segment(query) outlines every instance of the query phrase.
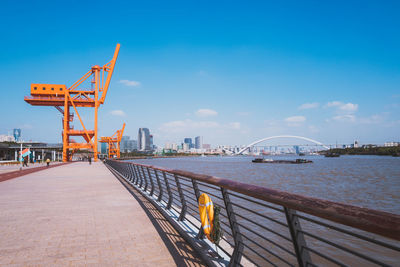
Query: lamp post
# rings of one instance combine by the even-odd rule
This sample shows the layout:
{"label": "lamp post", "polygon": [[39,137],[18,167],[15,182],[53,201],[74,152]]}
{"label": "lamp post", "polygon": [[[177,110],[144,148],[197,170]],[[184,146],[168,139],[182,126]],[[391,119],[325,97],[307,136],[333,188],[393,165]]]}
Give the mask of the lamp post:
{"label": "lamp post", "polygon": [[19,159],[20,163],[20,170],[22,170],[22,142],[21,140],[20,147],[20,155]]}

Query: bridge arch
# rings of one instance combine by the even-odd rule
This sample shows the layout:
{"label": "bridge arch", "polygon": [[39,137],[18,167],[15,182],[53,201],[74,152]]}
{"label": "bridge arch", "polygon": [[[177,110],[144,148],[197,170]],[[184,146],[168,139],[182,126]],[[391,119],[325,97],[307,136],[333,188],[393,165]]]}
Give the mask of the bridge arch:
{"label": "bridge arch", "polygon": [[244,148],[240,150],[237,154],[241,154],[246,150],[251,147],[257,144],[271,139],[286,138],[292,138],[304,140],[308,141],[321,146],[327,149],[329,149],[329,147],[325,145],[320,142],[306,137],[289,135],[280,135],[278,136],[273,136],[264,138],[256,141],[248,145]]}

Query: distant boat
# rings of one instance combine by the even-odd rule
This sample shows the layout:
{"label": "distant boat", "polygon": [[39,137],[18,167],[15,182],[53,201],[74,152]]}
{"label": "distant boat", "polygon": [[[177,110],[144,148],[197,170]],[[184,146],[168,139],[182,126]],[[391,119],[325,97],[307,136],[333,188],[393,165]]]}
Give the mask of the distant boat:
{"label": "distant boat", "polygon": [[290,164],[300,164],[307,163],[311,163],[314,161],[304,159],[288,160],[275,160],[271,159],[255,158],[255,159],[251,161],[254,163],[273,163]]}
{"label": "distant boat", "polygon": [[302,152],[297,155],[301,156],[305,156],[305,153],[302,153]]}

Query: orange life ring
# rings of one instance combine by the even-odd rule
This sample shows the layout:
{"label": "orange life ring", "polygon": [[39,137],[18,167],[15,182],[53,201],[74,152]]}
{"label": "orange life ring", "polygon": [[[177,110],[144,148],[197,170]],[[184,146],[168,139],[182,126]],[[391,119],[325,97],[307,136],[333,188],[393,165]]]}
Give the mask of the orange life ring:
{"label": "orange life ring", "polygon": [[213,227],[214,213],[214,207],[210,197],[206,194],[204,193],[200,195],[199,200],[199,211],[201,222],[202,228],[204,233],[211,242],[212,240],[210,236]]}

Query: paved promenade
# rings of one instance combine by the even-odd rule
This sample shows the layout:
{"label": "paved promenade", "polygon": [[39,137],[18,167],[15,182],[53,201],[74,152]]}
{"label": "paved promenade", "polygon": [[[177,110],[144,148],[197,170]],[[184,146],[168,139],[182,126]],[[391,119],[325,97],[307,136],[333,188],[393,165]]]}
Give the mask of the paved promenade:
{"label": "paved promenade", "polygon": [[202,265],[197,255],[175,231],[172,227],[157,211],[154,207],[139,195],[131,195],[102,163],[77,162],[26,175],[18,178],[0,182],[0,266],[166,266],[198,266]]}

